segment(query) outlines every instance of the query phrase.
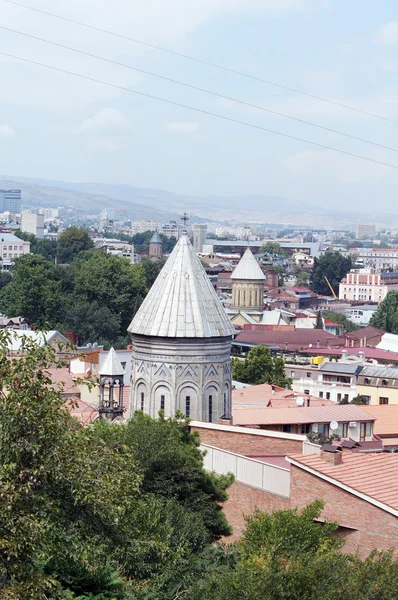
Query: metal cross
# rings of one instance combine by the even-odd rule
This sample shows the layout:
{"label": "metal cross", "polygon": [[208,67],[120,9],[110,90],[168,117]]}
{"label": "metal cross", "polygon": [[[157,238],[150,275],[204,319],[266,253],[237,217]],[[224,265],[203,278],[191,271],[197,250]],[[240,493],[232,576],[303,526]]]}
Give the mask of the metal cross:
{"label": "metal cross", "polygon": [[181,217],[181,219],[183,222],[183,233],[187,234],[187,229],[189,218],[186,212],[185,211],[183,217]]}

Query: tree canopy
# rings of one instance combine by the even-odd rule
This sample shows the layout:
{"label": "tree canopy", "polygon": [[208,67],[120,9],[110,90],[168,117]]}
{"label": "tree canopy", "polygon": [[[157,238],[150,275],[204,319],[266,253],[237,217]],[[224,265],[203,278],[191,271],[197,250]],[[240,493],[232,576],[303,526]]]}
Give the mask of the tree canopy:
{"label": "tree canopy", "polygon": [[265,382],[287,388],[291,388],[292,380],[287,377],[285,373],[285,364],[283,358],[278,356],[273,357],[269,348],[262,345],[257,345],[250,350],[247,357],[244,361],[237,359],[232,359],[232,375],[233,379],[244,383],[255,384],[261,384]]}
{"label": "tree canopy", "polygon": [[284,251],[278,242],[275,242],[269,241],[262,245],[260,249],[260,253],[264,253],[276,255],[285,255]]}
{"label": "tree canopy", "polygon": [[370,323],[373,326],[383,330],[389,333],[398,334],[398,290],[392,290],[387,293],[386,298],[380,303],[376,312],[372,317]]}
{"label": "tree canopy", "polygon": [[345,331],[348,332],[354,331],[359,329],[360,327],[353,322],[343,314],[335,311],[329,310],[331,311],[323,311],[323,316],[339,324],[343,325]]}
{"label": "tree canopy", "polygon": [[330,289],[325,279],[327,277],[336,295],[338,296],[339,288],[339,283],[352,267],[352,262],[351,257],[346,257],[338,252],[326,252],[319,258],[315,257],[314,261],[314,265],[311,276],[311,288],[317,293],[324,295],[331,295]]}
{"label": "tree canopy", "polygon": [[76,227],[68,227],[59,237],[57,241],[57,260],[59,264],[70,264],[73,260],[80,252],[94,248],[94,244],[89,235],[84,229]]}

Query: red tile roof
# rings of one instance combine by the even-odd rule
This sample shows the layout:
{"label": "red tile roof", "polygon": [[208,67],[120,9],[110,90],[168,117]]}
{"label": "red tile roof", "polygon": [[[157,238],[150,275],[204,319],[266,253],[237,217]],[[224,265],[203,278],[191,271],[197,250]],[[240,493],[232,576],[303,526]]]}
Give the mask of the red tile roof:
{"label": "red tile roof", "polygon": [[302,347],[308,347],[311,343],[316,350],[317,341],[322,346],[328,346],[333,340],[334,336],[330,333],[321,330],[309,329],[299,329],[292,331],[287,331],[281,330],[273,331],[267,330],[255,331],[246,331],[239,333],[236,339],[237,342],[252,344],[261,344],[269,346],[276,346],[284,350],[287,342],[289,350],[298,350]]}
{"label": "red tile roof", "polygon": [[396,405],[367,405],[362,407],[366,412],[376,418],[376,421],[374,425],[374,434],[379,436],[390,435],[398,435],[398,404]]}
{"label": "red tile roof", "polygon": [[343,462],[337,466],[323,460],[319,454],[309,455],[294,455],[290,457],[296,466],[306,466],[339,482],[344,485],[398,511],[398,453],[375,453],[369,454],[353,453],[345,452],[343,456]]}
{"label": "red tile roof", "polygon": [[314,347],[305,347],[303,350],[306,354],[330,356],[341,356],[344,349],[348,355],[358,356],[358,352],[363,352],[366,359],[383,360],[393,362],[398,362],[398,353],[392,352],[371,347],[322,347],[318,348]]}
{"label": "red tile roof", "polygon": [[56,367],[51,367],[45,370],[52,381],[52,387],[57,390],[61,389],[61,394],[74,394],[79,395],[80,393],[79,387],[76,384],[75,380],[72,376],[67,367],[58,368]]}
{"label": "red tile roof", "polygon": [[[232,402],[233,406],[243,405],[248,407],[255,404],[258,409],[261,406],[267,407],[268,402],[271,402],[272,408],[297,408],[296,400],[297,396],[304,396],[304,394],[296,394],[292,391],[278,386],[273,386],[267,383],[255,385],[239,389],[232,389]],[[310,396],[310,402],[311,406],[332,406],[336,405],[332,401]],[[307,394],[304,398],[308,398]]]}
{"label": "red tile roof", "polygon": [[339,405],[307,407],[306,406],[293,408],[261,408],[233,405],[232,409],[233,421],[233,425],[275,425],[296,424],[329,423],[334,420],[338,422],[363,421],[374,421],[376,417],[373,417],[356,405]]}
{"label": "red tile roof", "polygon": [[94,407],[81,400],[80,398],[72,398],[67,401],[66,405],[70,413],[73,417],[77,418],[81,425],[85,427],[91,423],[98,418],[98,410]]}

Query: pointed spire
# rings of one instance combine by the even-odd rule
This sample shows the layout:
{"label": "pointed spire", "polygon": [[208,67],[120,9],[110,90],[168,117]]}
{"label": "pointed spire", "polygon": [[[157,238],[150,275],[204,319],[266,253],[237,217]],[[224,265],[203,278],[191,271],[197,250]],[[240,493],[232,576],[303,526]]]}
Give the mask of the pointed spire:
{"label": "pointed spire", "polygon": [[124,375],[125,371],[113,347],[112,346],[108,353],[102,366],[99,370],[99,375],[113,376],[117,376]]}
{"label": "pointed spire", "polygon": [[231,276],[231,280],[265,280],[265,276],[261,268],[252,253],[249,247],[248,247],[245,252]]}
{"label": "pointed spire", "polygon": [[150,244],[156,243],[157,244],[163,244],[162,240],[160,237],[159,233],[156,230],[150,240]]}
{"label": "pointed spire", "polygon": [[182,235],[133,320],[128,329],[130,333],[141,335],[178,338],[204,338],[233,336],[235,331],[187,235]]}

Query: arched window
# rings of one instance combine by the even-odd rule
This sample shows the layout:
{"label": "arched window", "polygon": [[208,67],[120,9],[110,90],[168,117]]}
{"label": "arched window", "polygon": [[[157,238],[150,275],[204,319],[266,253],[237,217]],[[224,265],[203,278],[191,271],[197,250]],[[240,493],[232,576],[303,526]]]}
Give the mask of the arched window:
{"label": "arched window", "polygon": [[370,384],[370,380],[369,378],[365,378],[364,381],[365,384],[368,385]]}
{"label": "arched window", "polygon": [[385,379],[383,379],[382,382],[382,386],[388,386],[388,381]]}

